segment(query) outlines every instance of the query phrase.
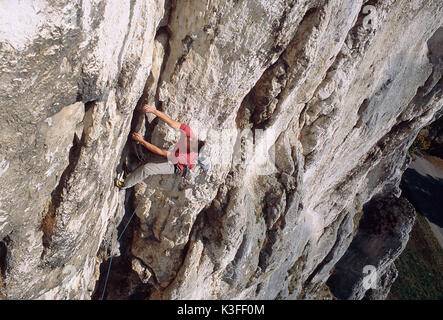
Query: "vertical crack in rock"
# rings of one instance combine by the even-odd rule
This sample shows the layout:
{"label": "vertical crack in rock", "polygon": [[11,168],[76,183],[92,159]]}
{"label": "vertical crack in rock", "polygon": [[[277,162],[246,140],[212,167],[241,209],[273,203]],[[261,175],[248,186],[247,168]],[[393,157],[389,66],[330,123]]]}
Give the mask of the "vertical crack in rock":
{"label": "vertical crack in rock", "polygon": [[262,247],[259,254],[259,261],[258,266],[261,270],[261,273],[265,273],[271,264],[275,245],[282,240],[282,231],[284,227],[284,214],[287,210],[286,205],[286,192],[280,187],[279,191],[273,190],[266,191],[263,201],[264,205],[263,212],[263,216],[266,227],[266,232]]}
{"label": "vertical crack in rock", "polygon": [[[85,128],[84,127],[79,139],[78,132],[74,132],[74,134],[71,148],[69,150],[68,161],[68,165],[63,172],[55,189],[51,193],[50,199],[46,203],[40,228],[43,233],[42,238],[43,249],[41,259],[44,259],[51,247],[53,237],[59,227],[57,220],[58,213],[60,206],[69,192],[71,178],[75,171],[83,148],[86,144]],[[96,101],[87,101],[84,106],[85,110],[82,123],[86,123],[85,118],[89,116],[93,111]]]}
{"label": "vertical crack in rock", "polygon": [[274,39],[273,40],[273,45],[270,51],[270,57],[264,61],[264,66],[269,66],[272,62],[275,56],[279,57],[284,50],[287,43],[285,45],[285,39],[283,29],[287,26],[288,20],[288,16],[294,7],[297,1],[291,1],[284,7],[284,11],[278,20],[274,22],[272,26],[273,30]]}
{"label": "vertical crack in rock", "polygon": [[[114,256],[107,290],[104,299],[145,299],[153,288],[157,288],[159,284],[154,271],[151,267],[132,254],[131,250],[135,230],[140,228],[140,221],[135,215],[119,243],[114,239],[109,240],[112,245],[119,247],[119,256]],[[146,80],[143,91],[132,113],[130,132],[137,132],[143,135],[150,142],[151,135],[158,121],[156,117],[151,123],[142,110],[143,105],[147,104],[156,105],[160,109],[158,97],[162,74],[170,52],[169,43],[170,33],[168,23],[175,3],[165,2],[165,13],[159,24],[154,39],[154,50],[151,70]],[[116,168],[118,172],[135,169],[142,162],[146,162],[150,156],[145,149],[128,138],[121,155],[120,161]],[[124,207],[124,214],[117,228],[118,232],[117,239],[137,205],[136,201],[142,201],[142,194],[131,188],[125,192]],[[100,266],[100,276],[96,284],[92,298],[97,299],[101,298],[110,261],[109,257],[116,254],[112,252],[108,253],[102,244],[101,249],[105,254],[104,261]],[[108,230],[114,228],[116,224],[110,224]],[[140,274],[145,274],[145,278],[140,280]]]}
{"label": "vertical crack in rock", "polygon": [[[95,300],[101,299],[105,282],[108,281],[104,299],[144,299],[147,295],[148,287],[140,279],[138,275],[133,269],[134,257],[131,252],[131,245],[133,241],[134,230],[140,224],[136,214],[133,218],[119,242],[117,241],[135,209],[138,201],[141,201],[142,194],[138,194],[139,199],[137,200],[136,192],[132,188],[125,191],[125,196],[123,200],[117,208],[117,211],[122,211],[123,215],[118,223],[114,221],[108,224],[107,231],[107,236],[105,236],[97,254],[102,260],[99,269],[99,277],[96,283],[91,298]],[[130,138],[128,138],[122,152],[120,160],[116,168],[117,172],[121,172],[126,168],[134,169],[139,162],[145,160],[144,154],[140,152]],[[141,121],[143,121],[144,115],[140,110],[143,102],[147,97],[145,90],[132,114],[130,132],[139,131]],[[113,258],[109,278],[107,278],[111,255]],[[152,285],[152,279],[156,280],[153,272],[150,272],[153,277],[150,282]],[[119,217],[120,213],[115,216]]]}
{"label": "vertical crack in rock", "polygon": [[125,69],[124,62],[122,61],[126,48],[126,46],[130,32],[133,22],[134,8],[136,1],[137,0],[130,0],[129,3],[129,21],[122,45],[120,49],[117,61],[117,65],[119,69],[119,75],[117,78],[117,94],[119,91],[119,87],[124,87],[127,83],[127,70]]}
{"label": "vertical crack in rock", "polygon": [[[311,247],[311,243],[308,241],[304,247],[301,254],[293,264],[287,272],[287,277],[289,278],[288,287],[287,287],[289,294],[289,296],[293,294],[298,282],[300,281],[300,275],[303,269],[305,268],[310,247]],[[281,293],[278,295],[281,296]]]}
{"label": "vertical crack in rock", "polygon": [[170,50],[169,39],[171,37],[170,32],[168,26],[164,26],[159,29],[156,35],[156,39],[163,47],[164,52],[161,58],[161,65],[156,78],[153,77],[152,71],[148,80],[147,84],[155,93],[154,97],[150,97],[149,103],[153,98],[156,105],[160,106],[159,93],[159,89],[161,82],[162,84],[164,74],[164,70],[170,54]]}
{"label": "vertical crack in rock", "polygon": [[[161,102],[159,99],[159,93],[160,85],[162,82],[163,72],[167,62],[170,52],[169,40],[170,36],[168,25],[164,25],[159,27],[154,39],[154,50],[151,70],[145,84],[141,98],[138,101],[133,113],[131,124],[131,130],[139,133],[145,136],[148,141],[151,141],[152,136],[151,136],[158,122],[158,118],[152,119],[152,116],[145,116],[142,110],[144,104],[154,105],[157,109],[162,110]],[[139,144],[133,145],[129,140],[123,151],[122,159],[125,158],[128,164],[132,162],[132,159],[144,160],[146,157],[145,149]],[[170,11],[166,11],[164,16],[165,22],[169,21]],[[132,169],[132,165],[128,166]]]}
{"label": "vertical crack in rock", "polygon": [[[278,59],[269,67],[264,72],[257,82],[243,100],[237,114],[236,122],[238,128],[243,129],[248,128],[248,123],[252,124],[251,130],[260,129],[265,129],[271,124],[271,120],[275,120],[278,108],[282,101],[282,97],[288,95],[289,91],[293,89],[294,83],[294,79],[293,70],[289,70],[295,63],[288,58],[298,46],[302,47],[300,40],[301,34],[310,26],[312,27],[317,19],[312,19],[321,12],[317,7],[311,7],[305,11],[305,15],[301,18],[298,26],[295,30],[294,35],[290,41],[285,45],[276,44],[275,51],[278,55]],[[283,22],[286,18],[287,13],[285,11],[277,28],[280,31],[283,27]],[[306,42],[306,34],[303,34],[304,39]],[[276,38],[280,37],[277,33]]]}
{"label": "vertical crack in rock", "polygon": [[51,194],[51,196],[46,205],[44,214],[40,229],[43,232],[42,241],[44,249],[41,258],[43,259],[51,245],[52,239],[56,226],[57,212],[60,205],[63,200],[63,194],[67,192],[68,182],[77,165],[79,159],[82,146],[82,142],[75,132],[71,148],[69,152],[69,164],[62,174],[58,184]]}
{"label": "vertical crack in rock", "polygon": [[369,103],[369,99],[365,98],[362,103],[358,109],[357,113],[358,115],[358,120],[355,126],[355,128],[359,128],[361,127],[363,122],[362,117],[363,113],[367,110]]}
{"label": "vertical crack in rock", "polygon": [[[94,291],[91,297],[95,300],[100,299],[103,293],[105,281],[108,280],[104,300],[121,299],[144,299],[148,296],[150,288],[156,285],[156,279],[155,275],[149,267],[145,265],[131,253],[131,243],[133,242],[134,230],[140,223],[135,215],[122,236],[122,232],[135,208],[135,195],[133,191],[129,190],[126,194],[124,203],[125,207],[122,219],[117,227],[117,231],[114,239],[111,239],[111,248],[98,253],[103,255],[103,261],[100,267],[100,276],[95,285]],[[134,263],[142,268],[147,269],[146,281],[140,278],[139,274],[134,271]],[[112,263],[108,279],[105,278],[108,276],[108,270],[111,256],[113,256]],[[115,241],[121,236],[120,242]]]}

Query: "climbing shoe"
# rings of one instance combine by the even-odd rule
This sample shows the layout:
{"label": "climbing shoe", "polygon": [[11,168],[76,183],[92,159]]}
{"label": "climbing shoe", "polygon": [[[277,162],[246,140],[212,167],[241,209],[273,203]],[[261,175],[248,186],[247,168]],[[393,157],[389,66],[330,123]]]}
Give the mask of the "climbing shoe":
{"label": "climbing shoe", "polygon": [[124,182],[118,178],[116,178],[115,181],[115,185],[120,189],[124,188]]}

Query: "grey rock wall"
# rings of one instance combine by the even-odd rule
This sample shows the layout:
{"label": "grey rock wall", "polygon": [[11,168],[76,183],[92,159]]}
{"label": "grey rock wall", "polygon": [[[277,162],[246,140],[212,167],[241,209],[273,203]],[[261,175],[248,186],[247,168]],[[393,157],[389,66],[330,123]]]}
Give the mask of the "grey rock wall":
{"label": "grey rock wall", "polygon": [[[126,288],[109,287],[108,298],[126,298],[138,292],[151,299],[212,299],[221,298],[306,299],[315,298],[356,234],[358,218],[364,204],[376,194],[397,191],[408,148],[418,131],[436,117],[441,107],[441,68],[438,50],[429,50],[428,43],[442,23],[443,7],[440,1],[326,1],[254,0],[232,1],[156,1],[152,0],[114,1],[44,1],[0,6],[9,19],[0,23],[0,191],[1,291],[4,297],[23,299],[88,299],[101,293],[106,262],[112,254],[126,260],[124,269],[117,267],[118,280],[125,280]],[[177,137],[166,125],[140,113],[142,103],[150,103],[180,121],[189,124],[205,143],[202,154],[213,162],[210,170],[192,169],[190,183],[185,183],[172,176],[157,176],[127,192],[113,188],[113,178],[124,162],[132,169],[151,156],[127,140],[132,126],[158,146],[168,148]],[[122,225],[138,203],[137,216],[122,243],[116,241]],[[20,25],[14,38],[10,32]]]}

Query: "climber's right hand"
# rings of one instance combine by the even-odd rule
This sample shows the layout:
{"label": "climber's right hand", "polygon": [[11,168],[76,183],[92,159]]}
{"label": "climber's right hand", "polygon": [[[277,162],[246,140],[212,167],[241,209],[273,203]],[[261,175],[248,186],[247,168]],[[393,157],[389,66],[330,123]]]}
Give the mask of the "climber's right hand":
{"label": "climber's right hand", "polygon": [[148,105],[144,105],[143,108],[143,112],[146,113],[154,113],[156,110],[157,109],[153,106]]}

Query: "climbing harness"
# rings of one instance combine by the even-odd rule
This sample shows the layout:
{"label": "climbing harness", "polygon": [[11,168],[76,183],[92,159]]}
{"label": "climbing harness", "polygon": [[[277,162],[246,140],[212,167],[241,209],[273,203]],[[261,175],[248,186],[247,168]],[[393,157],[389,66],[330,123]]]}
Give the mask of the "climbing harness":
{"label": "climbing harness", "polygon": [[[143,201],[146,196],[147,192],[149,189],[149,183],[151,180],[153,176],[151,176],[148,181],[147,183],[146,181],[147,186],[142,198],[138,201],[137,205],[129,219],[124,228],[120,236],[118,237],[117,242],[119,242],[130,223],[135,215],[137,211],[139,204]],[[106,291],[107,286],[111,268],[113,259],[112,250],[112,244],[111,247],[111,256],[108,268],[106,277],[102,294],[101,299],[102,300],[104,300],[104,296]]]}
{"label": "climbing harness", "polygon": [[183,171],[176,163],[174,166],[174,173],[178,176],[182,175],[181,176],[183,180],[183,181],[187,181],[189,173],[190,167],[186,165],[183,165]]}
{"label": "climbing harness", "polygon": [[[181,175],[183,179],[183,181],[187,181],[188,179],[190,169],[191,170],[190,166],[186,165],[182,165],[183,167],[183,171],[176,163],[174,166],[174,173],[178,175]],[[197,162],[201,168],[205,171],[209,170],[210,166],[210,162],[206,159],[199,157],[197,157]]]}

